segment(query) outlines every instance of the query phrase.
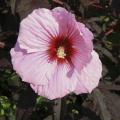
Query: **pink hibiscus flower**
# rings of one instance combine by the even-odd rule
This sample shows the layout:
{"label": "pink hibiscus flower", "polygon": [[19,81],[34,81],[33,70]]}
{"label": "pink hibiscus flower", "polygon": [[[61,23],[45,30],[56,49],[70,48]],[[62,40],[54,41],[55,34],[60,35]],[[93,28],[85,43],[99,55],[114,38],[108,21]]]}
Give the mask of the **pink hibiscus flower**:
{"label": "pink hibiscus flower", "polygon": [[14,48],[11,49],[11,54],[12,62],[14,70],[19,74],[23,81],[30,83],[30,85],[36,93],[49,99],[53,99],[60,98],[70,93],[74,93],[78,94],[91,92],[98,84],[101,76],[102,66],[97,53],[93,49],[93,44],[92,40],[94,35],[86,28],[84,24],[77,22],[73,14],[70,13],[62,7],[58,7],[50,10],[43,8],[34,10],[32,13],[21,22],[19,34],[17,42]]}

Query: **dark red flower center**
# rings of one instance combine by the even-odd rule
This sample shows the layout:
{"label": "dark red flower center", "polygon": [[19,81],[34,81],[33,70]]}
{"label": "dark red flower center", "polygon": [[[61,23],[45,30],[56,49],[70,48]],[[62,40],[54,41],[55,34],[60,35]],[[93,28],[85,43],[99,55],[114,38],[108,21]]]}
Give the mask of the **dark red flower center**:
{"label": "dark red flower center", "polygon": [[49,44],[49,48],[47,52],[49,56],[49,59],[52,60],[57,60],[58,63],[64,63],[66,61],[70,62],[71,60],[71,58],[75,52],[75,49],[73,47],[73,43],[72,39],[71,39],[68,37],[63,36],[60,36],[52,38]]}

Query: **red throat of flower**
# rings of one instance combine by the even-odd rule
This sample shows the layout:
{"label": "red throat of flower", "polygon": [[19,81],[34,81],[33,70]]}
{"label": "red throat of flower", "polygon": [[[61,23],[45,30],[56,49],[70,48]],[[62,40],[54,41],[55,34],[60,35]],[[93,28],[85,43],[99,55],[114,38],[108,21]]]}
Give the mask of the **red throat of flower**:
{"label": "red throat of flower", "polygon": [[49,44],[49,48],[47,52],[49,57],[49,59],[53,61],[53,60],[57,60],[58,64],[61,64],[67,61],[70,62],[71,60],[71,59],[75,53],[75,49],[73,47],[73,43],[72,39],[71,39],[68,37],[63,36],[60,36],[52,38],[50,43]]}

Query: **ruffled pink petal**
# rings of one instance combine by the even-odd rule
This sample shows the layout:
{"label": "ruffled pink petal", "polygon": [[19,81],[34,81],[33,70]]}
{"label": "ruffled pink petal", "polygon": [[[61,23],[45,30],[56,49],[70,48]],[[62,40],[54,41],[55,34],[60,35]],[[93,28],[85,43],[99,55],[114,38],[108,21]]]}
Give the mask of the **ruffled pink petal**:
{"label": "ruffled pink petal", "polygon": [[54,17],[58,23],[59,25],[59,35],[63,35],[69,37],[67,36],[71,37],[72,35],[77,33],[78,34],[79,34],[78,29],[77,30],[75,26],[76,24],[75,16],[69,12],[65,9],[61,7],[56,7],[58,8],[54,8],[52,11]]}
{"label": "ruffled pink petal", "polygon": [[71,42],[72,40],[73,47],[76,51],[76,53],[71,57],[72,61],[72,62],[78,71],[80,71],[91,59],[91,54],[93,47],[92,38],[93,40],[93,34],[81,23],[76,22],[75,17],[65,9],[60,7],[56,7],[58,8],[53,9],[53,14],[56,20],[59,24],[59,29],[60,33],[58,34],[62,35],[61,34],[66,36],[68,37]]}
{"label": "ruffled pink petal", "polygon": [[79,34],[81,35],[75,35],[73,39],[73,47],[77,50],[76,54],[73,54],[75,55],[71,58],[73,63],[76,68],[79,73],[83,67],[90,61],[92,56],[91,57],[91,53],[93,49],[93,44],[92,39],[93,41],[93,35],[89,29],[85,27],[85,25],[81,23],[77,22],[77,27],[79,31]]}
{"label": "ruffled pink petal", "polygon": [[37,52],[38,53],[27,54],[24,50],[20,49],[19,45],[17,43],[15,47],[15,49],[14,47],[11,51],[12,62],[14,70],[19,74],[23,81],[30,83],[40,85],[38,84],[43,85],[48,83],[48,79],[46,79],[46,75],[47,71],[50,71],[52,69],[53,65],[52,65],[53,63],[52,62],[50,63],[47,58],[47,55],[43,53]]}
{"label": "ruffled pink petal", "polygon": [[71,58],[71,60],[73,64],[77,70],[79,73],[83,67],[90,61],[92,56],[91,55],[92,49],[93,51],[93,45],[92,40],[93,39],[89,38],[90,39],[87,43],[87,39],[83,37],[85,35],[81,35],[80,37],[79,35],[77,39],[77,36],[73,38],[76,38],[74,39],[73,40],[73,48],[75,49],[75,53]]}
{"label": "ruffled pink petal", "polygon": [[[102,69],[102,65],[98,55],[94,50],[92,53],[92,58],[90,62],[86,65],[80,73],[79,76],[79,80],[77,84],[76,88],[74,92],[77,94],[83,93],[92,92],[93,89],[98,86],[99,81],[101,77]],[[80,86],[83,86],[83,88],[82,90]]]}
{"label": "ruffled pink petal", "polygon": [[20,25],[20,30],[18,40],[19,43],[21,48],[27,50],[27,53],[42,51],[44,51],[48,49],[49,41],[53,38],[51,37],[57,36],[59,31],[58,24],[54,18],[51,11],[47,9],[43,8],[41,9],[37,9],[35,10],[22,21]]}
{"label": "ruffled pink petal", "polygon": [[83,39],[78,40],[80,39],[76,40],[78,39],[74,40],[73,45],[74,49],[76,50],[75,53],[74,55],[73,53],[73,57],[72,55],[71,60],[74,66],[78,72],[80,72],[86,64],[90,62],[92,55],[91,57],[92,45],[91,48],[88,46],[87,45]]}
{"label": "ruffled pink petal", "polygon": [[89,48],[93,48],[93,41],[92,41],[94,37],[92,32],[86,27],[85,26],[83,23],[77,22],[78,26],[78,28],[82,37]]}
{"label": "ruffled pink petal", "polygon": [[61,66],[56,66],[56,67],[53,72],[50,72],[51,76],[51,78],[49,75],[49,79],[50,79],[48,84],[44,85],[40,85],[39,87],[39,85],[31,84],[31,86],[34,90],[34,91],[40,95],[52,100],[53,99],[64,97],[66,95],[72,92],[73,92],[76,87],[78,79],[77,74],[76,76],[76,71],[74,71],[74,69],[68,65],[65,64]]}

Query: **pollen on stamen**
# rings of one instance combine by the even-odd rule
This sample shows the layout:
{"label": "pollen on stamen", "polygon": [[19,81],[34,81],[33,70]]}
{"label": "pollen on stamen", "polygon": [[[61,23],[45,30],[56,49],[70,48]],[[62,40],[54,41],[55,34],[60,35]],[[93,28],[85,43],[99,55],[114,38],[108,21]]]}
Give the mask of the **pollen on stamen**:
{"label": "pollen on stamen", "polygon": [[57,50],[57,57],[60,58],[64,59],[66,55],[65,50],[66,49],[62,46],[60,46]]}

